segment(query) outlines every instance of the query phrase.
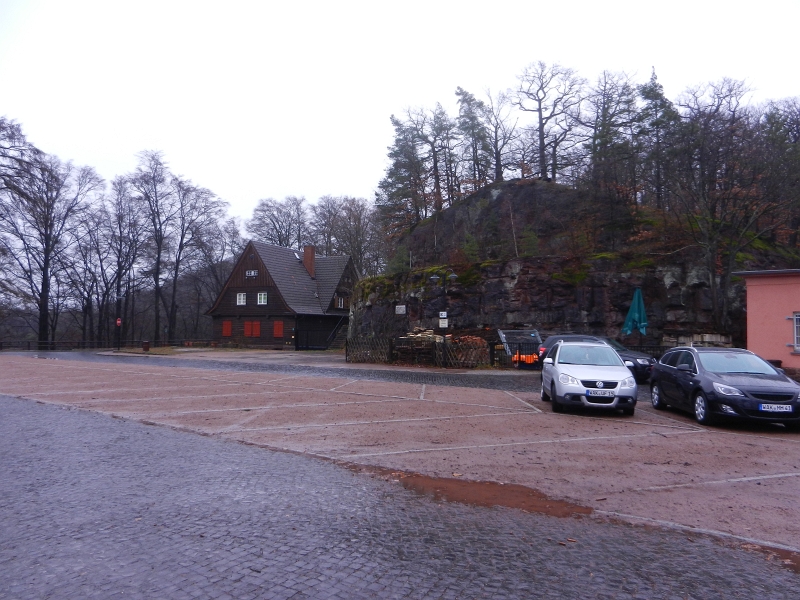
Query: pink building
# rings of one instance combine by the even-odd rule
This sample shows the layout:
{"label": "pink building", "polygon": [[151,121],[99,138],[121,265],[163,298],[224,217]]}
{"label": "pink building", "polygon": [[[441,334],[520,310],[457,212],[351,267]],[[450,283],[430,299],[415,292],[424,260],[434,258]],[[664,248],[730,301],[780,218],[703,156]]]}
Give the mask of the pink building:
{"label": "pink building", "polygon": [[783,367],[800,368],[800,269],[785,269],[787,270],[747,271],[734,273],[745,278],[747,292],[747,345],[749,350],[768,360],[781,360]]}

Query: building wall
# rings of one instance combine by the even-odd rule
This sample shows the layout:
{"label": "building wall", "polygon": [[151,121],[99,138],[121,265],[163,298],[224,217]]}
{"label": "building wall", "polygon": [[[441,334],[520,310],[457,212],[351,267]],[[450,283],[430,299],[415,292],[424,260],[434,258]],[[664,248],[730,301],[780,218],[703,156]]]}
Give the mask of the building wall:
{"label": "building wall", "polygon": [[[213,316],[213,339],[223,344],[233,343],[272,349],[286,349],[295,350],[295,333],[296,322],[294,317],[280,316]],[[252,325],[250,329],[251,335],[246,335],[245,323],[251,323],[255,322],[259,323],[260,335],[256,336],[252,334]],[[274,336],[276,320],[283,323],[283,337]],[[231,336],[223,336],[223,324],[226,320],[231,323]]]}
{"label": "building wall", "polygon": [[794,312],[800,312],[800,274],[745,276],[747,288],[747,348],[767,360],[781,360],[784,367],[800,368],[800,353],[795,353],[792,345],[794,341],[794,322],[791,318]]}
{"label": "building wall", "polygon": [[[235,267],[223,292],[211,314],[215,316],[264,317],[282,315],[289,316],[294,314],[283,301],[274,282],[270,276],[268,270],[254,250],[249,247]],[[257,305],[258,292],[267,292],[269,302],[265,305]],[[237,305],[237,293],[247,293],[247,300],[245,305]],[[247,276],[247,271],[257,271],[257,276]]]}
{"label": "building wall", "polygon": [[347,330],[348,317],[345,315],[335,316],[337,315],[320,316],[298,315],[297,320],[297,330],[296,332],[298,349],[320,349],[327,348],[338,327],[343,327]]}

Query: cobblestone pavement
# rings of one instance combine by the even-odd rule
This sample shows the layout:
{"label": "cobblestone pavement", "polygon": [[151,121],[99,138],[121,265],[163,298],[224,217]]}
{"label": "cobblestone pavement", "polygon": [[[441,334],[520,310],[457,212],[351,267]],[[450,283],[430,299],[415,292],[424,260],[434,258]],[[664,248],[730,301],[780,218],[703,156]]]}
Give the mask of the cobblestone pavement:
{"label": "cobblestone pavement", "polygon": [[105,415],[0,396],[0,598],[495,598],[797,598],[800,594],[800,577],[755,553],[720,545],[705,537],[573,518],[560,519],[499,508],[490,509],[439,503],[389,482],[354,473],[327,462],[114,418]]}

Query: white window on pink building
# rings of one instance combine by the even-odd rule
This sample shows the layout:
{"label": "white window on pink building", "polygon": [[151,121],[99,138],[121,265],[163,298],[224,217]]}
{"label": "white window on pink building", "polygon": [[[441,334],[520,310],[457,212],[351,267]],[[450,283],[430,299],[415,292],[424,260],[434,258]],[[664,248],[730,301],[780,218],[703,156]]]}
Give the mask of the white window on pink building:
{"label": "white window on pink building", "polygon": [[794,318],[794,352],[800,352],[800,312],[796,312],[793,314]]}

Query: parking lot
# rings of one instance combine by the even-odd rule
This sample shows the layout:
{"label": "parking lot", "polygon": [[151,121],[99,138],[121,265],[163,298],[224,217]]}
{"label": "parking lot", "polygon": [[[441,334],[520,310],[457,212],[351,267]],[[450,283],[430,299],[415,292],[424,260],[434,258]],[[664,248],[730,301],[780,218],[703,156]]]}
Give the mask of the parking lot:
{"label": "parking lot", "polygon": [[[144,364],[116,357],[112,362],[73,361],[68,354],[51,361],[26,355],[0,355],[0,393],[40,402],[72,406],[136,421],[188,430],[225,439],[316,456],[350,466],[378,467],[391,480],[401,481],[411,473],[459,481],[517,484],[541,492],[548,498],[566,501],[600,517],[711,531],[739,544],[760,543],[796,550],[800,536],[797,501],[800,496],[800,436],[776,426],[698,427],[689,417],[676,412],[656,412],[649,407],[647,390],[641,390],[635,417],[598,413],[555,415],[539,397],[537,376],[532,374],[528,392],[373,380],[351,375],[343,368],[338,376],[270,371],[201,369],[193,366],[162,366],[156,356]],[[257,353],[246,360],[258,363]]]}

